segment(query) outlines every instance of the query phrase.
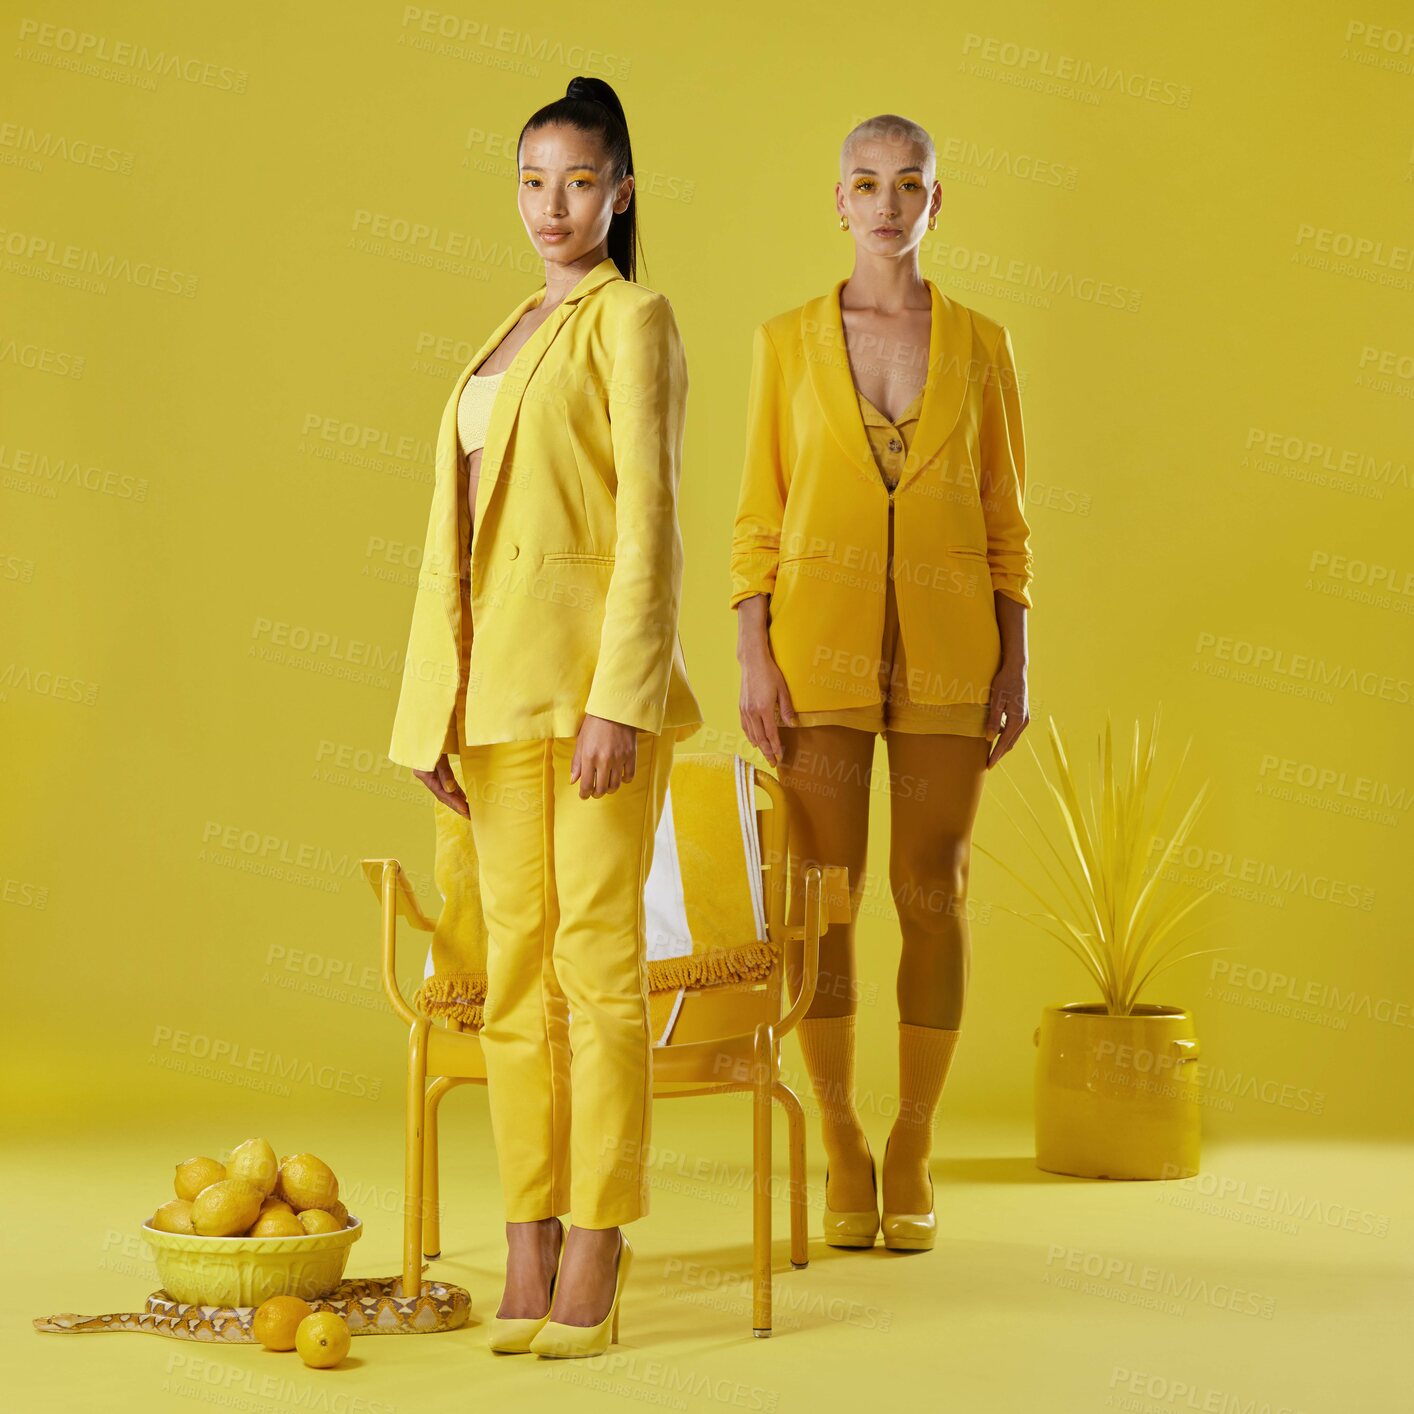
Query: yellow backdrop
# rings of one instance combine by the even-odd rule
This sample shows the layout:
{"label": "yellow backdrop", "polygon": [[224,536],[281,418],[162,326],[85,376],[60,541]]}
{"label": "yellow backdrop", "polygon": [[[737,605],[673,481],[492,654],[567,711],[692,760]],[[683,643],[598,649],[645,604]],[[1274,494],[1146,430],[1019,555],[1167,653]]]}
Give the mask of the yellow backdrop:
{"label": "yellow backdrop", "polygon": [[[1168,973],[1148,999],[1193,1006],[1208,1068],[1207,1133],[1391,1137],[1409,1118],[1389,1097],[1409,1068],[1411,722],[1411,314],[1409,36],[1365,10],[1187,5],[1181,18],[1012,3],[963,11],[905,0],[871,31],[860,6],[584,6],[549,0],[530,11],[319,6],[68,5],[56,21],[22,9],[5,22],[4,267],[0,712],[7,749],[3,824],[6,1041],[32,1065],[14,1099],[38,1127],[75,1096],[106,1115],[258,1113],[271,1094],[321,1109],[329,1132],[374,1116],[396,1145],[401,1043],[376,991],[374,904],[356,870],[361,856],[396,853],[431,890],[431,798],[385,757],[422,538],[436,422],[452,379],[484,334],[540,277],[515,208],[514,142],[522,121],[578,72],[606,77],[623,94],[636,151],[647,281],[673,298],[692,368],[682,513],[688,555],[681,639],[710,726],[694,745],[742,749],[727,571],[753,325],[848,274],[852,249],[831,208],[840,139],[863,116],[896,109],[935,135],[945,202],[921,258],[928,277],[1011,328],[1023,383],[1036,574],[1031,631],[1032,743],[1052,712],[1085,756],[1108,711],[1122,732],[1163,703],[1166,762],[1193,736],[1187,789],[1211,777],[1215,797],[1175,878],[1217,896],[1209,943],[1233,949]],[[945,1108],[954,1119],[1026,1118],[1039,1008],[1092,992],[1070,957],[1000,907],[1026,901],[990,861],[973,862],[974,982]],[[886,883],[887,797],[878,791],[862,947],[860,1105],[875,1130],[895,1080],[894,930]],[[992,778],[974,838],[1025,859],[999,808],[1008,782]],[[1003,773],[1034,794],[1034,766],[1019,749]]]}

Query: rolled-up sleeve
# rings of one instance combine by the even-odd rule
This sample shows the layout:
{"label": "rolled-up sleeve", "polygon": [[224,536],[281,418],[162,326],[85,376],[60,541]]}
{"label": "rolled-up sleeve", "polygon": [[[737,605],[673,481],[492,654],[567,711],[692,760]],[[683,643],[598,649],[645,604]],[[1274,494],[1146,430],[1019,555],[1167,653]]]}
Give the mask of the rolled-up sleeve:
{"label": "rolled-up sleeve", "polygon": [[1025,513],[1025,446],[1022,414],[1014,355],[1009,331],[1002,325],[993,353],[984,390],[980,431],[981,497],[987,531],[989,570],[993,588],[1031,608],[1030,584],[1033,578],[1033,556],[1029,546],[1029,528]]}
{"label": "rolled-up sleeve", "polygon": [[771,594],[775,584],[788,479],[786,475],[782,418],[784,381],[777,353],[764,326],[758,326],[755,333],[747,414],[745,459],[735,519],[730,564],[731,588],[730,607],[734,608],[743,600],[757,594]]}
{"label": "rolled-up sleeve", "polygon": [[680,608],[684,555],[677,508],[688,382],[685,353],[669,300],[660,295],[633,305],[617,332],[608,396],[616,485],[616,557],[606,595],[598,658],[585,707],[586,713],[657,733],[661,731],[674,656]]}

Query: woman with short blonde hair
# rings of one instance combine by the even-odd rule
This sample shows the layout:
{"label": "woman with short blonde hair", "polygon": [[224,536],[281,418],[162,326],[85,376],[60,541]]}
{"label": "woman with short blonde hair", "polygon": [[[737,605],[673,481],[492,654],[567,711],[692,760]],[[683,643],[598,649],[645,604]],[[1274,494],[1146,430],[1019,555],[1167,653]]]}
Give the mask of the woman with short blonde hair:
{"label": "woman with short blonde hair", "polygon": [[767,321],[756,329],[744,467],[731,552],[731,605],[737,610],[742,730],[778,769],[792,819],[792,920],[802,917],[801,873],[812,862],[848,867],[856,919],[863,894],[874,735],[886,737],[891,815],[890,886],[903,940],[897,976],[899,1091],[880,1179],[855,1101],[854,1070],[857,993],[853,922],[824,936],[818,986],[798,1035],[820,1107],[827,1166],[825,1237],[833,1246],[870,1247],[882,1228],[886,1247],[932,1248],[936,1229],[930,1162],[934,1117],[958,1038],[971,962],[966,897],[970,836],[986,772],[1010,750],[1027,724],[1027,615],[1033,566],[1024,507],[1024,438],[1011,338],[1005,326],[945,295],[919,272],[919,249],[942,204],[932,140],[916,122],[887,113],[858,124],[843,143],[835,200],[840,227],[853,241],[853,272],[826,293]]}

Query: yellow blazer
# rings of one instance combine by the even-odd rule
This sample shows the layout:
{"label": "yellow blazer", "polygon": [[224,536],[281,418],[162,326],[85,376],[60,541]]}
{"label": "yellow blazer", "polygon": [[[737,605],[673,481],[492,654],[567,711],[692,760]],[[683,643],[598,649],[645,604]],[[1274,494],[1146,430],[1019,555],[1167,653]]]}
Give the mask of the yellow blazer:
{"label": "yellow blazer", "polygon": [[842,279],[829,292],[763,323],[755,332],[745,458],[730,559],[732,607],[753,594],[769,595],[769,642],[797,710],[832,710],[879,702],[878,668],[884,627],[890,514],[894,522],[893,579],[913,698],[925,704],[985,702],[1001,657],[994,589],[1029,606],[1033,561],[1024,509],[1024,438],[1012,347],[1007,328],[944,295],[928,280],[932,304],[929,364],[919,419],[897,486],[891,494],[872,455],[850,369],[839,302]]}
{"label": "yellow blazer", "polygon": [[[470,558],[471,649],[466,704],[467,745],[577,734],[586,713],[684,739],[703,721],[688,679],[677,630],[684,558],[677,506],[687,387],[686,361],[671,305],[663,295],[623,278],[611,258],[589,270],[519,351],[496,391],[481,459]],[[544,286],[517,305],[459,375],[443,411],[436,448],[434,489],[389,757],[412,768],[431,769],[443,750],[456,751],[456,701],[460,663],[461,572],[467,535],[468,470],[457,432],[457,403],[466,380],[529,309],[544,301]]]}

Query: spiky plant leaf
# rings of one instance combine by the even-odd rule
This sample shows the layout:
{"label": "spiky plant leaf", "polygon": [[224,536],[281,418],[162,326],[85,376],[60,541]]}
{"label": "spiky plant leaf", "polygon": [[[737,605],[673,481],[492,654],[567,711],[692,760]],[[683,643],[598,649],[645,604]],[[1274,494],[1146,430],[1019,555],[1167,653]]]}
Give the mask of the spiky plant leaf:
{"label": "spiky plant leaf", "polygon": [[[1161,704],[1145,739],[1137,720],[1130,750],[1117,754],[1109,712],[1098,745],[1099,781],[1086,788],[1078,782],[1062,732],[1054,717],[1049,717],[1047,738],[1054,765],[1053,779],[1029,740],[1026,744],[1060,820],[1059,830],[1048,830],[1025,793],[1007,776],[1035,829],[1029,832],[1002,803],[1003,814],[1031,851],[1051,891],[1049,898],[1000,856],[977,843],[972,847],[996,862],[1043,907],[1040,912],[1007,909],[1058,939],[1090,973],[1110,1014],[1130,1014],[1145,983],[1180,960],[1225,948],[1196,949],[1175,957],[1174,948],[1197,930],[1175,937],[1176,925],[1209,897],[1205,892],[1187,900],[1163,871],[1181,853],[1209,796],[1206,781],[1170,831],[1160,829],[1193,742],[1190,736],[1177,765],[1152,802]],[[1150,841],[1157,842],[1158,861],[1149,869]],[[1053,867],[1036,843],[1037,836],[1054,862]]]}

